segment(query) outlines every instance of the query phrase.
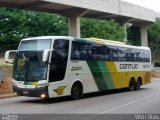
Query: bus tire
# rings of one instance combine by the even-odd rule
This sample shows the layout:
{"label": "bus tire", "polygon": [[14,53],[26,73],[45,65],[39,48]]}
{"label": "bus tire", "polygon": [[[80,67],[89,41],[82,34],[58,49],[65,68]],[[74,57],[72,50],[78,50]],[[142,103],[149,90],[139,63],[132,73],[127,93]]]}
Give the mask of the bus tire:
{"label": "bus tire", "polygon": [[79,82],[75,82],[77,83],[74,83],[71,89],[71,97],[74,101],[75,100],[83,98],[83,88],[81,83]]}
{"label": "bus tire", "polygon": [[139,90],[142,84],[142,82],[141,78],[138,78],[137,83],[136,81],[135,89],[138,90]]}
{"label": "bus tire", "polygon": [[134,78],[131,78],[129,84],[129,91],[131,91],[135,90],[135,82]]}

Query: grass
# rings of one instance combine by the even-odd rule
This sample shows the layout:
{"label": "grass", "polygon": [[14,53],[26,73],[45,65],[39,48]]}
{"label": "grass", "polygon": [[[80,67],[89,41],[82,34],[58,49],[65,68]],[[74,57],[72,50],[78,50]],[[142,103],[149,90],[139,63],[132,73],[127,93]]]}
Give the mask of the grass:
{"label": "grass", "polygon": [[7,65],[4,60],[5,59],[0,58],[0,68],[4,67],[8,66]]}

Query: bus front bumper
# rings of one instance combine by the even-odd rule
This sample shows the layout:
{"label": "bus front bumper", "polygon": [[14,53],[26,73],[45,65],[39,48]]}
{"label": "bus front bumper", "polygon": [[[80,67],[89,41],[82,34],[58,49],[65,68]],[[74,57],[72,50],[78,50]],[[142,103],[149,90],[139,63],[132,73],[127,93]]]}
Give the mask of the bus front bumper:
{"label": "bus front bumper", "polygon": [[36,97],[48,98],[49,97],[48,94],[48,87],[46,86],[47,87],[37,88],[32,89],[30,88],[19,88],[15,86],[13,86],[13,89],[14,93],[20,96]]}

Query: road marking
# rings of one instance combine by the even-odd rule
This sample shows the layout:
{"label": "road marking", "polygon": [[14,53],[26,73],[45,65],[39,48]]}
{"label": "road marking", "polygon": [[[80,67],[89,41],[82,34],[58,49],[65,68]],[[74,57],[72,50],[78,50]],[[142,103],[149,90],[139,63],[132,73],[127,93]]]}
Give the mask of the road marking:
{"label": "road marking", "polygon": [[122,108],[137,102],[144,100],[153,96],[159,95],[160,93],[160,92],[158,92],[151,95],[147,96],[144,97],[130,102],[116,107],[105,111],[98,114],[99,115],[94,115],[85,119],[82,120],[89,120],[99,116],[103,114],[105,114],[111,111],[113,111],[117,109]]}
{"label": "road marking", "polygon": [[108,110],[101,113],[99,114],[104,114],[117,109],[124,107],[129,105],[140,101],[148,98],[156,95],[160,94],[160,92],[159,92],[152,94],[153,95],[146,96],[142,98],[136,100],[125,104],[123,105],[118,106],[114,108]]}

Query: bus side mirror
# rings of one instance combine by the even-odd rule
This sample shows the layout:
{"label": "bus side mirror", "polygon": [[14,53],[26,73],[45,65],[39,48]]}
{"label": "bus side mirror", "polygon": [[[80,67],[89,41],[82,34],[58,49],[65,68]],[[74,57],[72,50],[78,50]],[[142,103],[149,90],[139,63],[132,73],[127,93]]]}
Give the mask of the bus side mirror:
{"label": "bus side mirror", "polygon": [[13,62],[15,58],[15,56],[17,52],[17,50],[8,50],[10,51],[6,51],[5,56],[5,62],[8,63],[13,64]]}
{"label": "bus side mirror", "polygon": [[45,62],[47,62],[49,58],[49,53],[53,51],[54,50],[48,49],[46,50],[44,50],[43,55],[42,61]]}

